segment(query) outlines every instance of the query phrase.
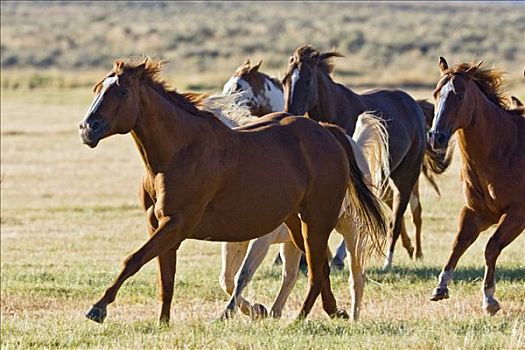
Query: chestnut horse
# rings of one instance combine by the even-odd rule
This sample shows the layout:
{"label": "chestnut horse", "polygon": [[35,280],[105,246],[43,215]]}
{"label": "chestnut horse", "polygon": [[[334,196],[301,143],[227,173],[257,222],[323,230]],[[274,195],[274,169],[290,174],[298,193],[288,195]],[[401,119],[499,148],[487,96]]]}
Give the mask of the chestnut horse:
{"label": "chestnut horse", "polygon": [[495,267],[497,258],[503,249],[522,233],[525,227],[525,120],[520,111],[510,109],[503,91],[504,82],[500,71],[483,67],[480,63],[462,63],[450,68],[444,58],[440,56],[439,67],[442,75],[434,92],[436,112],[432,128],[428,134],[429,140],[434,149],[440,151],[446,148],[450,138],[456,132],[461,156],[461,175],[465,197],[465,204],[460,213],[459,220],[459,230],[455,238],[450,256],[439,277],[438,287],[434,289],[431,300],[436,301],[449,298],[448,286],[459,259],[469,246],[476,240],[480,233],[495,224],[499,225],[489,240],[485,249],[485,273],[483,285],[483,309],[492,316],[501,308],[495,297]]}
{"label": "chestnut horse", "polygon": [[[325,256],[329,234],[337,222],[341,210],[362,224],[372,237],[384,231],[384,223],[379,204],[366,185],[344,132],[336,126],[318,123],[283,113],[271,115],[246,129],[234,131],[225,126],[214,114],[197,108],[198,99],[193,95],[182,95],[169,88],[160,77],[161,66],[159,61],[146,60],[142,63],[115,61],[113,69],[95,88],[96,96],[79,128],[82,142],[93,148],[103,139],[112,135],[131,133],[146,169],[142,184],[142,202],[148,221],[149,240],[125,260],[124,266],[117,278],[85,316],[97,322],[103,322],[107,313],[107,306],[114,301],[121,286],[145,264],[157,256],[159,263],[162,301],[160,322],[169,322],[178,246],[186,239],[222,241],[246,241],[266,234],[285,221],[297,246],[306,253],[309,267],[309,284],[307,296],[298,315],[301,319],[308,315],[318,295],[322,296],[324,310],[332,317],[349,317],[344,310],[338,309],[330,286],[329,269]],[[351,205],[342,209],[345,193]]]}
{"label": "chestnut horse", "polygon": [[[229,242],[223,245],[222,256],[223,260],[220,280],[222,288],[231,296],[226,309],[223,313],[223,318],[228,318],[232,316],[238,307],[246,314],[254,318],[266,317],[269,313],[263,305],[256,303],[252,304],[242,297],[242,292],[247,285],[262,262],[272,244],[281,243],[281,254],[283,261],[282,281],[280,290],[270,310],[270,316],[277,318],[281,316],[282,310],[291,291],[295,284],[298,273],[299,264],[302,254],[293,244],[286,228],[282,225],[270,233],[249,242]],[[354,138],[347,137],[354,151],[358,166],[374,189],[380,188],[383,182],[381,175],[388,172],[388,143],[386,131],[380,120],[376,116],[366,113],[359,116]],[[365,264],[370,241],[366,235],[361,235],[354,222],[341,215],[335,228],[344,238],[345,248],[349,253],[349,260],[350,270],[349,283],[352,302],[352,320],[358,320],[365,282]]]}
{"label": "chestnut horse", "polygon": [[[298,115],[308,113],[309,117],[316,120],[334,123],[345,129],[349,135],[353,135],[358,115],[368,110],[379,113],[385,121],[389,137],[390,165],[390,177],[394,196],[385,197],[393,209],[393,219],[390,224],[389,235],[389,248],[383,269],[391,268],[395,244],[404,228],[403,215],[409,203],[411,195],[417,184],[424,160],[431,160],[431,157],[425,157],[426,146],[425,129],[425,115],[415,100],[403,91],[380,89],[358,94],[344,86],[333,81],[331,75],[335,65],[329,59],[333,57],[342,57],[341,53],[333,52],[321,53],[308,45],[296,49],[290,59],[287,70],[282,82],[284,87],[285,101],[285,111]],[[427,155],[436,156],[435,152]],[[437,157],[436,162],[443,161]]]}
{"label": "chestnut horse", "polygon": [[[224,86],[222,94],[226,96],[233,94],[238,94],[237,103],[248,108],[252,115],[261,116],[274,112],[281,111],[284,107],[284,101],[283,88],[280,81],[260,71],[262,60],[252,67],[250,60],[246,60],[242,65],[238,67],[233,75]],[[402,222],[400,235],[404,247],[411,258],[419,259],[423,257],[421,236],[422,228],[422,210],[419,192],[419,179],[415,185],[410,196],[409,205],[412,216],[412,221],[415,227],[415,250]],[[223,243],[223,268],[221,274],[221,285],[228,294],[233,290],[234,277],[248,248],[248,242]],[[440,191],[434,175],[443,173],[450,165],[453,147],[444,155],[434,153],[427,144],[427,148],[423,163],[422,172],[438,195]],[[434,105],[425,100],[416,100],[425,115],[425,132],[431,128],[434,113]],[[332,261],[332,266],[339,269],[343,268],[347,250],[344,240],[338,247]],[[251,246],[249,254],[256,255],[251,251],[257,248],[260,244],[255,244]],[[387,190],[386,197],[391,198],[393,193]],[[306,268],[304,259],[301,259],[301,267]],[[281,247],[281,252],[290,251],[284,247]],[[279,253],[275,260],[279,262]],[[290,270],[285,265],[283,269]],[[232,124],[227,120],[228,125]]]}

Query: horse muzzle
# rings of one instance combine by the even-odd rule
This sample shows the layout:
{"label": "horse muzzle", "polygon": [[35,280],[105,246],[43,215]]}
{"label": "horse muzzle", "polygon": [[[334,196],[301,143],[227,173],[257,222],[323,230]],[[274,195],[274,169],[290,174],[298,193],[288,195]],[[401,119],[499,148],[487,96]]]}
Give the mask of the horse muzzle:
{"label": "horse muzzle", "polygon": [[79,124],[79,134],[82,142],[91,148],[93,148],[97,146],[103,135],[106,128],[105,122],[95,119],[90,116],[84,121]]}
{"label": "horse muzzle", "polygon": [[447,148],[450,137],[450,133],[445,133],[437,131],[429,131],[427,136],[427,140],[432,149],[437,152],[443,151]]}

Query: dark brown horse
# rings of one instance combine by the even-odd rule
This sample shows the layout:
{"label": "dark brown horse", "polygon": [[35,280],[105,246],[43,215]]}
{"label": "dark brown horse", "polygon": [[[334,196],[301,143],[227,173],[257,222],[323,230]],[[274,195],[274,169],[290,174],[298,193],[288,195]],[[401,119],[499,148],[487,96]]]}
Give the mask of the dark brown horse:
{"label": "dark brown horse", "polygon": [[159,260],[162,306],[159,320],[169,321],[176,262],[177,250],[184,239],[226,241],[245,241],[267,234],[282,223],[286,223],[297,246],[306,253],[309,267],[309,289],[299,317],[306,317],[321,292],[324,310],[333,317],[349,317],[344,310],[338,309],[330,287],[329,268],[325,256],[328,238],[338,219],[346,192],[351,204],[346,209],[374,235],[385,231],[378,202],[366,185],[344,131],[333,125],[322,125],[307,119],[282,113],[260,119],[260,123],[243,130],[231,130],[211,113],[198,109],[195,102],[203,98],[192,94],[182,95],[169,88],[159,76],[161,68],[160,62],[150,60],[140,64],[116,61],[112,71],[95,88],[96,97],[79,129],[82,142],[93,148],[103,139],[112,135],[131,133],[145,166],[141,199],[147,216],[150,239],[126,259],[122,270],[115,281],[86,314],[89,319],[102,323],[107,313],[107,306],[113,302],[122,284],[145,264],[157,256]]}
{"label": "dark brown horse", "polygon": [[480,233],[496,223],[498,228],[488,241],[485,251],[485,271],[483,293],[483,309],[493,316],[500,308],[498,301],[494,298],[495,288],[495,267],[497,258],[503,249],[525,230],[525,120],[519,110],[511,110],[504,95],[502,73],[498,70],[485,68],[479,63],[464,63],[449,68],[445,59],[441,56],[439,64],[442,75],[434,92],[436,104],[436,114],[429,136],[430,143],[436,151],[442,151],[447,145],[451,136],[456,132],[459,145],[462,163],[461,174],[465,197],[465,204],[459,216],[459,230],[453,244],[452,252],[439,277],[439,285],[433,292],[431,300],[435,301],[449,298],[448,286],[459,259],[469,246],[476,240]]}
{"label": "dark brown horse", "polygon": [[425,126],[425,115],[416,101],[403,91],[382,89],[358,94],[344,86],[333,81],[330,75],[335,67],[329,58],[343,56],[336,52],[321,53],[310,46],[302,46],[295,50],[290,59],[287,71],[283,79],[285,102],[285,110],[292,114],[301,115],[307,113],[309,117],[316,120],[334,123],[345,129],[349,135],[353,134],[358,116],[365,111],[372,111],[381,115],[385,122],[389,136],[390,166],[391,172],[389,176],[393,183],[394,192],[390,204],[393,209],[393,218],[389,232],[389,249],[384,267],[386,269],[391,266],[395,244],[403,228],[403,215],[409,203],[412,192],[416,186],[421,171],[426,149]]}

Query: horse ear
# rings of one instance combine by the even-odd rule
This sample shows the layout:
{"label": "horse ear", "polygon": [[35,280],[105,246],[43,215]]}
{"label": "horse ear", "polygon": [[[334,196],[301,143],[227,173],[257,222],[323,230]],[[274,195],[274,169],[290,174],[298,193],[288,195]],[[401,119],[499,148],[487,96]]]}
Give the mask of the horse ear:
{"label": "horse ear", "polygon": [[135,73],[136,76],[140,79],[142,76],[146,68],[147,62],[148,62],[148,58],[144,58],[146,59],[139,65],[134,69]]}
{"label": "horse ear", "polygon": [[478,61],[478,62],[475,67],[478,68],[483,64],[483,60],[482,60]]}
{"label": "horse ear", "polygon": [[259,60],[259,62],[252,67],[250,68],[250,72],[258,72],[259,67],[260,68],[262,61],[263,60]]}
{"label": "horse ear", "polygon": [[117,72],[121,70],[124,65],[124,62],[121,60],[114,60],[113,65],[113,71]]}
{"label": "horse ear", "polygon": [[442,74],[443,73],[449,68],[449,67],[447,62],[445,58],[441,56],[439,58],[439,68]]}
{"label": "horse ear", "polygon": [[318,59],[319,62],[321,62],[329,58],[334,57],[344,57],[344,55],[338,52],[334,51],[329,51],[331,52],[327,52],[319,54]]}
{"label": "horse ear", "polygon": [[523,107],[523,103],[516,97],[515,96],[511,96],[511,107],[517,108],[522,107]]}

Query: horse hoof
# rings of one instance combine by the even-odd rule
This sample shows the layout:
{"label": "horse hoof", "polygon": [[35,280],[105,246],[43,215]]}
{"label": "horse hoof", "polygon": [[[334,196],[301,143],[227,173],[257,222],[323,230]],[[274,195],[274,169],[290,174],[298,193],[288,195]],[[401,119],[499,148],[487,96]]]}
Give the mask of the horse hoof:
{"label": "horse hoof", "polygon": [[414,255],[414,259],[417,260],[421,261],[422,259],[423,261],[423,256],[422,252],[416,251]]}
{"label": "horse hoof", "polygon": [[252,311],[251,315],[252,319],[260,319],[267,318],[268,316],[268,312],[266,308],[261,304],[255,303],[252,307]]}
{"label": "horse hoof", "polygon": [[282,312],[279,311],[279,312],[272,310],[270,312],[270,316],[275,319],[280,319],[282,316]]}
{"label": "horse hoof", "polygon": [[389,271],[392,267],[393,266],[389,263],[385,263],[382,268],[383,273],[384,272]]}
{"label": "horse hoof", "polygon": [[498,302],[495,300],[489,304],[485,305],[484,306],[483,308],[486,313],[491,316],[493,316],[500,310],[500,306]]}
{"label": "horse hoof", "polygon": [[98,323],[103,323],[107,315],[107,312],[105,308],[104,309],[94,306],[92,306],[90,310],[85,314],[86,318],[87,318],[94,321]]}
{"label": "horse hoof", "polygon": [[234,316],[236,312],[237,311],[229,308],[226,308],[223,312],[219,318],[220,321],[224,321],[228,320],[233,319]]}
{"label": "horse hoof", "polygon": [[343,309],[337,309],[335,313],[330,316],[331,318],[344,319],[350,319],[350,317],[348,313]]}
{"label": "horse hoof", "polygon": [[439,287],[434,289],[432,295],[430,299],[432,301],[438,301],[449,298],[449,293],[448,288],[441,288]]}

